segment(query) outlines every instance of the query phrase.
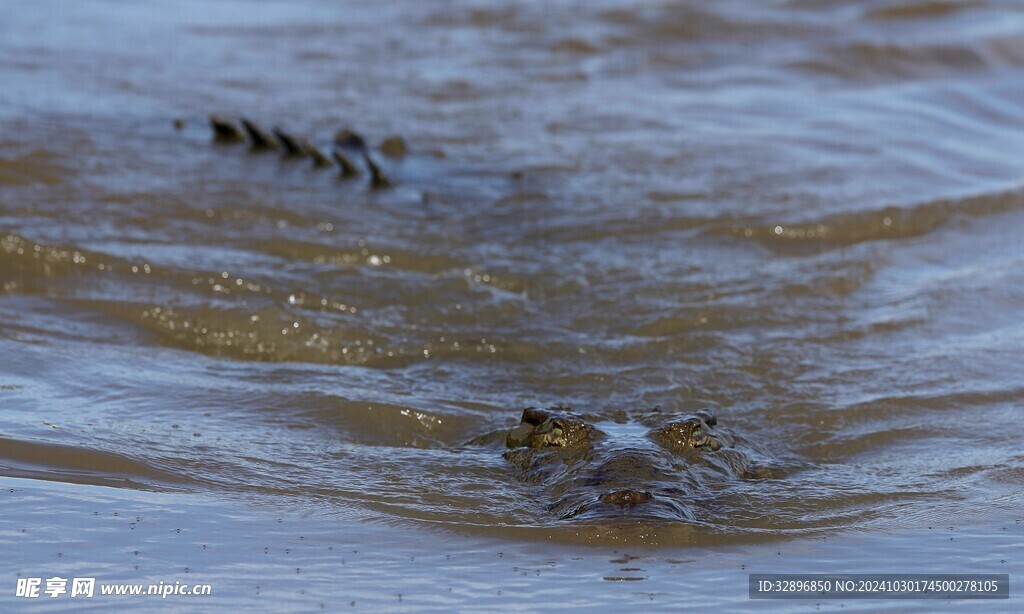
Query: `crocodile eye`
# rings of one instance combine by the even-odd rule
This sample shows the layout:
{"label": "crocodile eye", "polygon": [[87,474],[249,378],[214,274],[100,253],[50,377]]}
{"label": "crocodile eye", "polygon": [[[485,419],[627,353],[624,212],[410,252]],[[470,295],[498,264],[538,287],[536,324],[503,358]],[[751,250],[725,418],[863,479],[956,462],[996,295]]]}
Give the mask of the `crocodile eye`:
{"label": "crocodile eye", "polygon": [[691,433],[691,438],[695,440],[701,440],[706,436],[701,428],[698,427],[693,429]]}
{"label": "crocodile eye", "polygon": [[553,428],[551,432],[552,436],[556,437],[560,437],[562,436],[564,432],[562,428],[556,427],[554,428]]}

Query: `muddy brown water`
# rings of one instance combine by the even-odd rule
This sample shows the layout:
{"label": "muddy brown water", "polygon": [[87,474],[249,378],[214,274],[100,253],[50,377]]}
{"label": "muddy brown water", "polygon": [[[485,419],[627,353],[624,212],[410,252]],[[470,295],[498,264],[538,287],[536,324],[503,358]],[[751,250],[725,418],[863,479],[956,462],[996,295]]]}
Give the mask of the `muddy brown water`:
{"label": "muddy brown water", "polygon": [[[11,2],[0,4],[0,549],[0,602],[14,600],[15,577],[82,572],[121,582],[192,579],[214,583],[213,603],[284,609],[427,609],[617,605],[763,607],[746,599],[747,572],[1020,572],[1024,563],[1024,10],[1010,1],[723,2],[256,2]],[[552,516],[544,491],[520,479],[494,448],[464,445],[478,435],[514,425],[522,407],[560,402],[599,416],[658,405],[668,414],[712,407],[721,422],[798,469],[774,480],[725,482],[693,523],[575,523]],[[355,128],[374,145],[397,133],[410,144],[404,159],[375,154],[397,184],[386,191],[278,155],[210,142],[210,112],[284,127],[327,147],[338,128]],[[775,602],[768,607],[854,611],[897,605],[877,602]],[[59,598],[36,607],[69,607]]]}

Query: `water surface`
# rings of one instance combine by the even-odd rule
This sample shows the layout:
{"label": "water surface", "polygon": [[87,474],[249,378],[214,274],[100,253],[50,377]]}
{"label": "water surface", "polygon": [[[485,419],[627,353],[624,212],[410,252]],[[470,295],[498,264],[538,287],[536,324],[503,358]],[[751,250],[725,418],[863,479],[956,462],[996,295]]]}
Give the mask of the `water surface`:
{"label": "water surface", "polygon": [[[657,593],[661,603],[745,604],[745,578],[663,561],[749,558],[769,567],[788,548],[791,571],[1008,572],[1021,569],[1024,403],[1024,11],[1010,1],[720,2],[322,2],[96,2],[6,2],[0,12],[0,257],[0,476],[15,489],[2,499],[12,523],[0,541],[22,553],[9,573],[61,571],[47,549],[12,527],[45,523],[93,545],[105,540],[103,526],[62,517],[107,507],[205,510],[202,527],[240,544],[285,518],[378,550],[373,574],[355,576],[331,553],[296,555],[363,594],[383,595],[389,561],[425,555],[505,551],[545,560],[588,561],[595,584],[516,582],[517,604],[536,607],[580,590],[611,603]],[[669,415],[703,408],[795,470],[776,480],[724,483],[717,504],[689,523],[655,523],[627,533],[558,520],[538,485],[522,482],[496,449],[466,442],[516,423],[521,408],[560,403],[600,416],[658,406]],[[211,142],[206,118],[211,112],[282,125],[327,147],[338,128],[354,127],[375,143],[399,133],[411,146],[404,160],[378,156],[398,185],[379,191],[300,162]],[[259,602],[230,578],[280,575],[239,546],[217,559],[228,603]],[[438,607],[494,605],[496,568],[474,563],[452,572],[471,584]],[[604,562],[625,545],[659,561],[636,583],[604,582]],[[161,543],[167,553],[146,572],[174,575],[191,552]],[[411,586],[431,586],[442,569],[402,567]],[[965,532],[974,546],[927,537],[940,527]],[[823,546],[835,538],[869,540],[872,548]],[[349,602],[310,580],[331,608]],[[875,568],[881,550],[893,553],[895,569]],[[380,540],[381,526],[401,532],[403,540]],[[75,565],[108,560],[81,550]],[[682,576],[699,588],[674,592]]]}

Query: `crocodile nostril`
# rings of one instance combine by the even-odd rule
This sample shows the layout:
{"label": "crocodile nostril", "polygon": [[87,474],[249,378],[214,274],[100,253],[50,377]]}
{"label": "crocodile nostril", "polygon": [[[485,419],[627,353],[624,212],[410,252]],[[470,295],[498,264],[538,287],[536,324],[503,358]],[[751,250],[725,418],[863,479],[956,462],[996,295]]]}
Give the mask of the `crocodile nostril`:
{"label": "crocodile nostril", "polygon": [[636,505],[645,503],[651,500],[653,496],[650,492],[631,490],[621,490],[602,494],[599,498],[602,502],[620,505]]}

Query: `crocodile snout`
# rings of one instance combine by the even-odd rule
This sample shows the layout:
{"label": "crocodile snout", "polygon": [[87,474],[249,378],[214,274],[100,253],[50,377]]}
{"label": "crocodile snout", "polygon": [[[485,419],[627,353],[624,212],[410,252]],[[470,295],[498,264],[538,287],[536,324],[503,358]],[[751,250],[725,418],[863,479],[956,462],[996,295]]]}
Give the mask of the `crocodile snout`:
{"label": "crocodile snout", "polygon": [[625,489],[606,493],[599,496],[600,501],[619,505],[628,506],[643,504],[651,500],[653,496],[650,492]]}

